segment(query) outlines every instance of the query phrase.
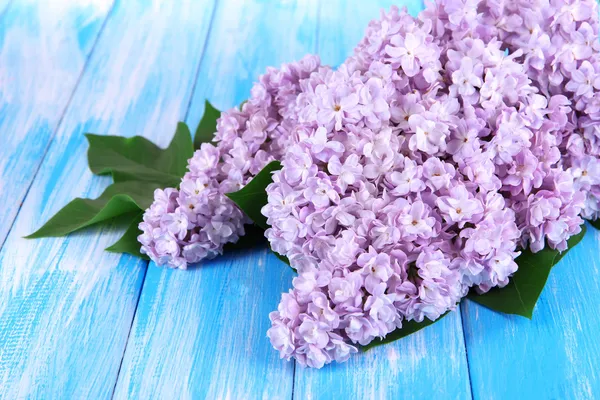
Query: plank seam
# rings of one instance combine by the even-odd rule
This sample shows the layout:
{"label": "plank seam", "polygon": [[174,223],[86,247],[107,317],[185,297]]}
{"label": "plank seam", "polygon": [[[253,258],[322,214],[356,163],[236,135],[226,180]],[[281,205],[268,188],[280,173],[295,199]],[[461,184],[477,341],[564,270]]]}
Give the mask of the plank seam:
{"label": "plank seam", "polygon": [[469,361],[467,342],[466,338],[465,325],[463,311],[463,306],[462,303],[459,307],[459,314],[461,322],[461,328],[463,341],[465,352],[465,356],[467,368],[467,375],[468,379],[471,398],[473,400],[475,399],[473,391],[472,380]]}
{"label": "plank seam", "polygon": [[296,368],[297,364],[295,359],[294,358],[293,363],[294,363],[293,370],[292,388],[291,400],[294,400],[295,390],[295,386]]}
{"label": "plank seam", "polygon": [[[121,377],[121,372],[125,356],[129,343],[139,304],[144,287],[148,269],[150,262],[142,260],[144,269],[141,285],[138,294],[133,314],[128,332],[126,341],[123,350],[117,374],[111,395],[112,400],[114,397],[119,380]],[[206,37],[201,53],[195,73],[192,87],[189,93],[189,99],[184,116],[183,120],[186,120],[190,110],[193,98],[202,64],[210,38],[213,27],[213,23],[218,5],[218,0],[213,1],[213,8],[211,14],[209,25],[207,30]]]}
{"label": "plank seam", "polygon": [[[216,11],[218,7],[218,0],[215,0],[213,4],[213,8],[205,41],[201,53],[190,93],[189,99],[183,121],[187,121],[188,115],[193,101],[194,95],[197,85],[202,65],[212,32],[214,22],[216,15]],[[194,128],[191,132],[195,132]]]}
{"label": "plank seam", "polygon": [[[67,111],[68,111],[75,93],[89,64],[92,54],[93,54],[108,20],[113,11],[117,0],[114,0],[96,36],[88,54],[85,62],[76,81],[72,91],[62,111],[59,119],[48,142],[45,147],[37,166],[34,170],[32,177],[26,189],[25,194],[21,200],[10,226],[4,238],[0,239],[0,250],[1,250],[12,232],[17,219],[24,204],[35,181],[40,170],[57,133],[60,129]],[[4,13],[0,13],[0,18],[4,17]]]}
{"label": "plank seam", "polygon": [[113,387],[111,395],[111,399],[113,399],[115,394],[116,389],[118,384],[125,355],[129,342],[130,337],[138,307],[141,299],[141,295],[144,285],[149,265],[148,261],[142,260],[143,262],[142,266],[143,270],[142,282],[139,289],[134,310],[133,316],[131,319],[129,330],[128,330],[124,348],[123,349],[120,362],[115,381]]}

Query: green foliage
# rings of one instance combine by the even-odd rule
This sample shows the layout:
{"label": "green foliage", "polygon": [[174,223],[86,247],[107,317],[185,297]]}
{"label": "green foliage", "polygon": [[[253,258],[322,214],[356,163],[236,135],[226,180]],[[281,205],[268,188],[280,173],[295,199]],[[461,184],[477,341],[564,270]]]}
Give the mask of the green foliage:
{"label": "green foliage", "polygon": [[267,204],[267,199],[266,188],[272,181],[272,173],[277,170],[281,169],[281,165],[279,161],[273,161],[266,166],[247,184],[243,188],[236,192],[228,193],[227,196],[238,205],[239,208],[258,226],[264,229],[268,228],[266,219],[261,213],[262,207]]}
{"label": "green foliage", "polygon": [[[239,191],[227,194],[230,199],[235,202],[242,211],[251,218],[255,225],[265,230],[268,228],[266,219],[261,212],[262,207],[267,204],[267,199],[266,188],[272,181],[272,173],[277,170],[281,169],[281,165],[279,161],[273,161],[266,166],[245,186]],[[277,258],[289,266],[290,264],[288,258],[275,252],[271,249]]]}
{"label": "green foliage", "polygon": [[180,122],[171,143],[166,149],[162,149],[144,137],[136,136],[129,138],[117,136],[109,136],[85,134],[89,142],[88,159],[89,167],[94,174],[101,175],[111,174],[116,182],[133,181],[155,182],[164,187],[172,187],[178,185],[187,168],[187,161],[193,156],[193,148],[190,131],[186,124]]}
{"label": "green foliage", "polygon": [[37,238],[53,236],[62,236],[94,224],[106,221],[125,214],[146,209],[152,202],[154,190],[161,185],[151,182],[128,181],[111,184],[97,199],[89,199],[75,198],[58,212],[39,229],[26,238]]}
{"label": "green foliage", "polygon": [[142,233],[138,227],[139,223],[142,222],[143,211],[136,214],[123,235],[117,242],[105,249],[106,251],[118,253],[128,253],[146,260],[150,260],[148,256],[140,252],[140,244],[137,240],[137,237]]}
{"label": "green foliage", "polygon": [[[89,142],[88,161],[90,170],[96,175],[111,175],[114,182],[96,199],[76,198],[60,210],[39,229],[26,238],[37,238],[53,236],[62,236],[95,224],[111,222],[114,218],[123,218],[129,221],[129,226],[118,241],[106,249],[107,251],[128,253],[147,259],[140,251],[140,245],[137,241],[137,237],[140,233],[138,226],[142,219],[143,211],[151,205],[154,199],[154,190],[158,188],[177,187],[186,171],[188,161],[193,155],[194,149],[190,131],[185,123],[180,122],[169,146],[163,149],[141,136],[127,137],[85,134]],[[210,113],[219,112],[210,106]]]}
{"label": "green foliage", "polygon": [[209,143],[213,140],[214,134],[217,129],[217,120],[220,116],[221,112],[211,105],[213,104],[207,101],[205,103],[205,110],[202,118],[199,124],[195,133],[194,140],[194,148],[199,149],[202,143]]}

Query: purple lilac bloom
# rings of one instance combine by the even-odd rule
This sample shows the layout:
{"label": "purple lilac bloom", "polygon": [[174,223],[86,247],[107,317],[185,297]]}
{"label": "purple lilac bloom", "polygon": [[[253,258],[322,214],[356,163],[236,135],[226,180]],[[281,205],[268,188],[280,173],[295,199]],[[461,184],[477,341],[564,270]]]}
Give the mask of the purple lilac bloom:
{"label": "purple lilac bloom", "polygon": [[[315,72],[301,84],[303,91],[298,97],[298,123],[304,138],[291,145],[282,160],[283,169],[274,174],[274,182],[267,188],[269,203],[262,209],[270,226],[266,234],[272,246],[290,259],[300,275],[276,312],[271,314],[270,339],[283,358],[294,358],[302,365],[318,368],[331,361],[343,361],[357,348],[402,326],[404,321],[434,320],[457,304],[472,287],[481,292],[506,285],[518,267],[515,260],[522,248],[538,251],[547,246],[565,251],[567,238],[579,232],[583,219],[597,219],[600,196],[600,52],[596,4],[592,0],[571,1],[435,0],[416,19],[394,7],[378,21],[372,21],[354,53],[339,69]],[[285,212],[299,225],[291,236],[279,199],[292,193],[297,202]],[[338,114],[332,115],[331,104],[338,104]],[[305,281],[315,282],[307,289]]]}
{"label": "purple lilac bloom", "polygon": [[[319,57],[307,56],[299,62],[284,65],[279,69],[269,69],[252,88],[251,97],[241,108],[222,113],[218,121],[214,144],[204,143],[189,161],[188,170],[182,181],[179,189],[156,190],[154,204],[145,212],[143,221],[138,228],[143,232],[138,238],[142,246],[141,251],[158,264],[179,268],[186,268],[188,264],[212,258],[221,253],[225,244],[237,241],[244,232],[244,224],[251,221],[224,194],[240,189],[270,161],[281,158],[285,150],[293,140],[297,116],[293,106],[301,89],[301,81],[320,68]],[[337,150],[330,143],[320,141],[321,153]]]}
{"label": "purple lilac bloom", "polygon": [[206,144],[195,154],[179,189],[158,190],[140,226],[142,250],[158,263],[178,268],[220,254],[223,245],[240,237],[247,219],[223,194],[242,188],[271,159],[281,160],[282,169],[274,173],[263,212],[270,226],[265,234],[274,250],[288,257],[298,273],[289,292],[283,294],[278,309],[270,314],[272,325],[267,334],[283,359],[296,359],[300,365],[318,368],[333,361],[344,361],[361,346],[382,338],[408,321],[435,320],[456,305],[472,289],[482,292],[505,286],[518,267],[514,259],[526,248],[536,252],[547,246],[564,251],[569,237],[580,232],[582,220],[600,218],[600,50],[596,1],[590,0],[434,0],[415,18],[395,7],[372,22],[352,55],[336,70],[320,66],[317,58],[309,57],[263,75],[243,108],[221,114],[215,145]]}

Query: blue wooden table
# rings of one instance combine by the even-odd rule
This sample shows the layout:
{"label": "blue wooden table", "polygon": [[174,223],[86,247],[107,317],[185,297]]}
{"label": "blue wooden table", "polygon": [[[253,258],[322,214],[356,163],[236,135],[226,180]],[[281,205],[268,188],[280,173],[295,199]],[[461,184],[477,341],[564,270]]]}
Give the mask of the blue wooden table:
{"label": "blue wooden table", "polygon": [[[380,8],[388,8],[394,1],[332,0],[267,1],[263,0],[114,1],[109,0],[53,1],[0,0],[0,399],[204,399],[386,399],[600,399],[600,236],[590,228],[582,244],[555,267],[532,320],[495,314],[468,301],[444,320],[410,337],[351,358],[347,363],[312,371],[278,359],[267,338],[268,313],[276,308],[281,292],[291,287],[292,272],[263,248],[242,254],[230,254],[188,271],[166,270],[127,255],[112,254],[102,251],[121,234],[117,226],[54,239],[30,240],[21,239],[74,197],[95,197],[109,182],[91,175],[87,168],[85,132],[145,136],[164,146],[169,142],[178,119],[195,126],[202,115],[205,98],[224,110],[247,98],[252,83],[266,67],[297,59],[306,53],[318,53],[326,64],[339,65],[360,39],[369,20],[378,17]],[[420,2],[408,3],[413,15],[421,8]]]}

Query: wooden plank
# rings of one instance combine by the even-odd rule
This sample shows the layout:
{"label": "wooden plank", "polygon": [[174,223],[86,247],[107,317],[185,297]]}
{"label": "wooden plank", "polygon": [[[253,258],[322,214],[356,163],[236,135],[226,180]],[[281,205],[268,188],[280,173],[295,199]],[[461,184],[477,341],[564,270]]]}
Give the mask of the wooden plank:
{"label": "wooden plank", "polygon": [[4,199],[0,217],[0,247],[3,243],[43,157],[73,91],[102,25],[112,5],[112,0],[81,5],[76,2],[63,2],[59,5],[46,2],[17,1],[3,13],[8,1],[0,1],[0,84],[0,165],[0,198]]}
{"label": "wooden plank", "polygon": [[120,235],[116,227],[73,235],[67,238],[36,240],[21,239],[75,196],[96,196],[109,180],[93,177],[87,169],[85,131],[112,134],[142,134],[164,145],[171,139],[177,121],[185,115],[212,15],[213,1],[152,2],[127,0],[119,3],[113,10],[60,127],[3,248],[0,257],[0,398],[104,399],[112,394],[144,276],[146,263],[131,256],[120,256],[102,251]]}
{"label": "wooden plank", "polygon": [[187,271],[169,271],[151,264],[146,277],[115,393],[115,399],[146,398],[210,399],[291,399],[293,382],[293,363],[279,361],[277,353],[272,350],[266,334],[269,324],[268,313],[276,308],[281,292],[288,288],[293,277],[290,269],[263,248],[243,253],[232,253]]}
{"label": "wooden plank", "polygon": [[566,255],[554,268],[534,312],[532,321],[521,317],[498,314],[472,302],[463,307],[463,317],[474,398],[491,399],[589,399],[600,398],[600,342],[597,337],[600,330],[600,262],[598,258],[600,251],[600,233],[588,225],[588,232],[580,244]]}
{"label": "wooden plank", "polygon": [[297,367],[294,388],[294,398],[305,399],[467,399],[471,397],[460,314],[456,311],[428,328],[395,342],[374,348],[366,352],[353,355],[348,362],[341,364],[330,364],[319,370]]}
{"label": "wooden plank", "polygon": [[[372,398],[388,399],[399,398],[406,399],[447,398],[465,399],[470,398],[469,378],[460,316],[458,312],[450,315],[443,320],[424,330],[394,343],[375,348],[363,354],[357,354],[344,364],[327,366],[321,370],[296,368],[294,398],[306,399],[337,398],[357,399]],[[323,60],[333,65],[340,65],[363,35],[369,21],[379,17],[380,8],[388,11],[392,4],[407,5],[412,14],[416,15],[421,6],[420,1],[399,3],[389,0],[374,2],[353,2],[349,4],[341,0],[325,2],[321,5],[319,47]]]}
{"label": "wooden plank", "polygon": [[[170,271],[150,265],[128,344],[115,395],[119,399],[138,398],[277,399],[288,399],[292,397],[293,364],[278,359],[265,334],[269,326],[268,313],[276,308],[281,293],[291,286],[292,271],[264,249],[257,249],[249,252],[229,254],[187,271]],[[206,97],[222,109],[232,107],[248,97],[252,83],[267,67],[298,59],[315,48],[317,5],[315,1],[276,2],[220,0],[211,32],[209,45],[201,67],[188,120],[193,127],[198,123]]]}

